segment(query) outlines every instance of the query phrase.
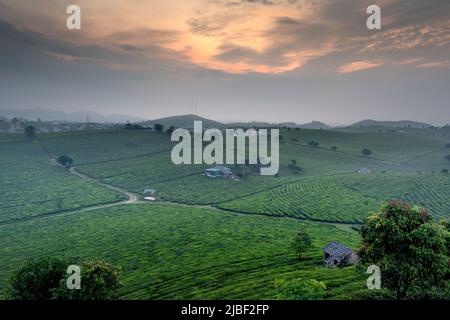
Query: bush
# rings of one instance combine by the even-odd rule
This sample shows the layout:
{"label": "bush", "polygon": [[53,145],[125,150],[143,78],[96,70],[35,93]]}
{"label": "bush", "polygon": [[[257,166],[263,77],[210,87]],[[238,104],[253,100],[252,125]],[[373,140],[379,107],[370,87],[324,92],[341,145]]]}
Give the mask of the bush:
{"label": "bush", "polygon": [[26,136],[28,139],[33,140],[36,138],[37,134],[35,128],[32,126],[27,126],[24,131]]}
{"label": "bush", "polygon": [[63,155],[59,157],[58,156],[57,162],[64,166],[64,167],[69,168],[71,167],[74,161],[73,159],[67,156]]}
{"label": "bush", "polygon": [[164,126],[161,124],[155,124],[154,127],[155,130],[159,132],[162,132],[164,130]]}
{"label": "bush", "polygon": [[326,294],[326,286],[324,282],[313,279],[295,279],[291,280],[279,279],[275,279],[275,286],[279,292],[276,299],[285,300],[320,300],[324,298]]}

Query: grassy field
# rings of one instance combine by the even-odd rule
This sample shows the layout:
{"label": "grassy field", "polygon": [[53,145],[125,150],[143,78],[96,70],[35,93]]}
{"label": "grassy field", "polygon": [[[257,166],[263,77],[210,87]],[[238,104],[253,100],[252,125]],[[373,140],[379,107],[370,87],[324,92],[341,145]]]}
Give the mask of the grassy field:
{"label": "grassy field", "polygon": [[[24,140],[21,135],[0,134],[1,191],[0,196],[0,286],[5,286],[12,272],[28,258],[59,255],[70,257],[103,258],[122,267],[124,285],[118,298],[151,299],[231,298],[260,299],[273,298],[278,294],[273,282],[278,278],[313,278],[327,283],[327,299],[350,298],[364,290],[364,281],[353,267],[333,270],[323,268],[321,247],[330,241],[338,241],[357,249],[360,235],[351,226],[361,222],[370,211],[378,210],[382,202],[395,198],[426,207],[438,219],[450,216],[450,176],[442,173],[450,164],[445,158],[450,149],[445,147],[450,140],[450,131],[442,129],[421,129],[352,128],[333,131],[282,129],[279,176],[264,177],[254,173],[237,181],[225,179],[210,179],[200,174],[207,166],[175,166],[170,161],[171,142],[168,134],[143,131],[94,131],[44,134],[39,136],[39,144]],[[314,246],[305,261],[298,262],[287,245],[298,230],[305,230],[312,236]],[[127,198],[125,189],[140,196],[146,188],[158,189],[165,203],[139,203],[113,206]],[[48,159],[66,154],[74,159],[75,170],[92,178],[76,176]],[[373,155],[367,158],[360,154],[363,148],[372,149]],[[293,160],[303,169],[300,173],[290,168]],[[355,172],[366,166],[372,173],[360,174]],[[308,147],[308,141],[319,141],[319,147]],[[108,188],[104,184],[123,188],[115,191]],[[96,208],[103,204],[113,204],[108,208]],[[88,212],[78,211],[88,207],[92,209]]]}

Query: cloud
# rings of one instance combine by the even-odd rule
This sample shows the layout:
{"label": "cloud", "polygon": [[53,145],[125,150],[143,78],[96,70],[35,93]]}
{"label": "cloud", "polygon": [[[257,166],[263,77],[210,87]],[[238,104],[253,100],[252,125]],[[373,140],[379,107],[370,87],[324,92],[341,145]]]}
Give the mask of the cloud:
{"label": "cloud", "polygon": [[356,61],[344,65],[338,68],[338,72],[341,73],[350,73],[358,71],[365,70],[381,66],[381,63],[377,62],[363,61]]}
{"label": "cloud", "polygon": [[[317,65],[317,61],[327,61],[328,70],[338,70],[342,66],[357,61],[381,61],[392,66],[405,66],[404,62],[419,57],[422,68],[438,61],[445,67],[450,60],[448,53],[450,38],[450,2],[446,0],[378,0],[382,10],[382,30],[372,31],[366,28],[367,6],[374,3],[370,0],[353,1],[343,0],[199,0],[181,3],[175,10],[170,0],[162,2],[144,14],[149,5],[143,4],[138,0],[114,4],[103,10],[100,1],[92,0],[84,13],[86,28],[80,33],[69,33],[54,29],[55,21],[61,22],[61,15],[51,19],[50,27],[42,27],[42,19],[28,30],[21,29],[20,41],[33,45],[64,60],[74,59],[107,65],[128,65],[132,68],[165,65],[186,68],[198,67],[232,73],[241,72],[259,72],[270,73],[293,72]],[[43,8],[52,8],[53,1],[43,0]],[[20,4],[10,6],[23,10],[32,10]],[[411,63],[410,68],[420,65]],[[96,8],[98,12],[91,12],[92,8]]]}

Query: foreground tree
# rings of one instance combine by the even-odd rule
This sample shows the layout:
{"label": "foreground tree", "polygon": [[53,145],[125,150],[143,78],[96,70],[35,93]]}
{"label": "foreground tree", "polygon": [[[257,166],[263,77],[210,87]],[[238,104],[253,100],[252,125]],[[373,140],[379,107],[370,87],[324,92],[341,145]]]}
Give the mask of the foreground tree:
{"label": "foreground tree", "polygon": [[300,261],[303,257],[304,253],[305,253],[311,248],[312,244],[312,242],[310,237],[306,232],[300,231],[302,232],[298,232],[292,241],[291,245],[291,249],[294,251]]}
{"label": "foreground tree", "polygon": [[448,262],[447,249],[448,233],[443,226],[436,223],[424,208],[413,207],[399,201],[391,201],[384,206],[381,212],[372,214],[367,218],[361,230],[362,244],[359,254],[362,263],[367,265],[374,264],[380,267],[382,286],[392,291],[397,299],[414,298],[420,298],[427,295],[427,291],[434,290],[445,284],[444,279],[449,267]]}
{"label": "foreground tree", "polygon": [[73,300],[102,300],[113,299],[115,292],[122,286],[119,280],[120,268],[116,267],[109,263],[99,260],[94,261],[86,261],[81,264],[81,288],[78,290],[71,290],[67,289],[65,278],[62,280],[58,289],[54,291],[54,299]]}
{"label": "foreground tree", "polygon": [[70,274],[67,274],[67,267],[72,264],[62,258],[48,257],[29,261],[16,272],[11,279],[10,286],[9,295],[12,299],[21,300],[98,300],[111,299],[114,295],[116,291],[121,285],[119,279],[120,269],[104,261],[85,261],[80,264],[81,273],[80,276],[81,281],[80,285],[80,289],[67,289],[67,280]]}
{"label": "foreground tree", "polygon": [[55,289],[59,287],[61,280],[66,274],[67,263],[62,258],[48,257],[29,261],[25,264],[15,273],[13,275],[10,281],[10,289],[9,294],[13,300],[48,300],[52,299]]}

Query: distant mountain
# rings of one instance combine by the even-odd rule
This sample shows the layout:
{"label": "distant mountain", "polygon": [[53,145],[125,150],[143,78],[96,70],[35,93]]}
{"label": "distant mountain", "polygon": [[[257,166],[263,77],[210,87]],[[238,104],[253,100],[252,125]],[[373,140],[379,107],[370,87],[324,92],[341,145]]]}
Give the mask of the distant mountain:
{"label": "distant mountain", "polygon": [[366,120],[360,121],[351,125],[350,127],[386,127],[405,128],[407,127],[414,128],[433,127],[430,124],[413,121],[406,120],[398,121],[380,121],[368,119]]}
{"label": "distant mountain", "polygon": [[254,122],[236,122],[228,123],[226,124],[227,128],[264,128],[275,127],[279,125],[277,124],[265,122],[258,122],[252,121]]}
{"label": "distant mountain", "polygon": [[187,115],[174,116],[146,121],[143,123],[152,125],[159,124],[163,125],[166,129],[173,125],[176,128],[185,128],[189,129],[193,128],[194,121],[202,121],[202,125],[204,129],[211,128],[223,129],[227,126],[220,122],[215,121],[198,116],[196,115],[191,114]]}
{"label": "distant mountain", "polygon": [[115,114],[107,116],[91,111],[78,111],[70,113],[48,109],[9,109],[1,110],[0,108],[0,115],[9,119],[16,117],[31,120],[36,120],[39,118],[44,121],[60,121],[81,122],[85,122],[89,116],[89,122],[107,123],[106,122],[114,123],[119,122],[136,122],[143,121],[144,119],[127,115]]}
{"label": "distant mountain", "polygon": [[322,122],[318,121],[312,121],[312,122],[300,125],[299,126],[300,128],[307,129],[328,129],[332,128],[328,125]]}

